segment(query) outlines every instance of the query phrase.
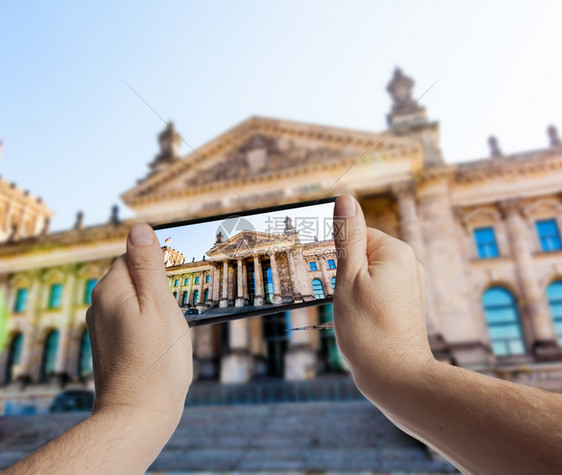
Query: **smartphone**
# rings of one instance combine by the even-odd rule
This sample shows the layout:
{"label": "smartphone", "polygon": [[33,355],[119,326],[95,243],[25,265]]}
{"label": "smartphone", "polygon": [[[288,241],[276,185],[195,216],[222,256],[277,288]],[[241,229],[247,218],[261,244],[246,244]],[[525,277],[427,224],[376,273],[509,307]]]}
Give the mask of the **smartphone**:
{"label": "smartphone", "polygon": [[152,226],[160,242],[170,289],[190,326],[210,324],[255,316],[261,316],[308,306],[332,303],[335,286],[337,263],[334,233],[343,231],[334,228],[333,216],[335,196],[324,199],[242,211],[234,213]]}

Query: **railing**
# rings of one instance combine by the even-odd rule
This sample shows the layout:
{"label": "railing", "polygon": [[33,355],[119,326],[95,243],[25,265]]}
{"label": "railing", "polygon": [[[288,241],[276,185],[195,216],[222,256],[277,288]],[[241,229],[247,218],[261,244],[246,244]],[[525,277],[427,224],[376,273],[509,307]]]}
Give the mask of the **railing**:
{"label": "railing", "polygon": [[215,382],[201,382],[193,384],[189,391],[185,406],[218,405],[242,405],[322,401],[347,401],[364,399],[350,377],[336,377],[317,378],[309,381],[290,381],[278,380],[254,381],[243,384],[222,384]]}

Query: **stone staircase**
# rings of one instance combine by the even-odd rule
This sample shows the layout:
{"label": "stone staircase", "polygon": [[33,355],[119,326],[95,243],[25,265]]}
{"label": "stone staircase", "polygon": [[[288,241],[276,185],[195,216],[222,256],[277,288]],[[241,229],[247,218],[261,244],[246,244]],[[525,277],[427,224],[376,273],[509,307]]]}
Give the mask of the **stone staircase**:
{"label": "stone staircase", "polygon": [[[160,455],[150,468],[150,472],[234,471],[238,472],[261,471],[308,471],[319,472],[364,471],[380,473],[408,472],[425,473],[457,473],[452,466],[441,460],[432,460],[424,446],[397,429],[371,404],[364,400],[358,401],[187,407],[178,428]],[[87,417],[87,414],[64,414],[10,417],[0,418],[0,469],[5,468]]]}

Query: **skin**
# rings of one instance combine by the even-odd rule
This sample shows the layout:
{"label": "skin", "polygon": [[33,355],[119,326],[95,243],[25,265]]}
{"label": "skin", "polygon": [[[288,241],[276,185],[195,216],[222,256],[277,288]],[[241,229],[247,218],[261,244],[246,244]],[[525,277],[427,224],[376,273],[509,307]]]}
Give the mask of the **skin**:
{"label": "skin", "polygon": [[117,259],[109,271],[94,289],[86,320],[91,341],[96,394],[92,416],[9,469],[4,473],[143,473],[154,460],[173,433],[181,417],[187,392],[192,379],[192,352],[189,328],[167,284],[161,250],[153,230],[147,225],[134,225],[129,234],[126,253]]}
{"label": "skin", "polygon": [[[353,197],[342,195],[336,202],[335,215],[346,230],[335,235],[338,252],[337,283],[334,298],[334,321],[338,346],[360,391],[399,427],[442,453],[465,473],[521,474],[525,473],[560,473],[562,465],[562,396],[492,378],[435,361],[428,344],[425,319],[424,272],[408,245],[377,230],[367,228],[362,211]],[[167,285],[160,249],[152,231],[147,225],[135,225],[129,237],[127,254],[118,259],[94,291],[92,306],[87,316],[94,362],[96,401],[91,417],[9,469],[6,473],[57,473],[61,472],[100,473],[143,473],[156,457],[177,426],[192,375],[191,345],[187,325]]]}
{"label": "skin", "polygon": [[431,354],[426,332],[424,285],[424,271],[408,245],[377,230],[367,228],[361,208],[351,196],[344,195],[336,201],[335,216],[343,216],[346,232],[337,234],[338,261],[337,282],[334,300],[334,319],[337,342],[342,355],[348,364],[355,382],[361,392],[397,426],[439,451],[465,473],[521,474],[536,473],[560,473],[562,469],[562,396],[544,391],[496,379],[436,361]]}

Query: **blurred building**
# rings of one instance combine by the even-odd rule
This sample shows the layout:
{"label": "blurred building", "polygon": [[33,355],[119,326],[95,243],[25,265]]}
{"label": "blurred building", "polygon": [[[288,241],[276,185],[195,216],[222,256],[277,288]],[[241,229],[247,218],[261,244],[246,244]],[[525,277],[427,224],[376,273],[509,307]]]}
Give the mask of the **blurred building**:
{"label": "blurred building", "polygon": [[[439,149],[439,124],[428,119],[425,108],[412,99],[413,81],[397,69],[387,88],[393,100],[386,131],[375,133],[258,117],[248,119],[182,158],[178,153],[181,139],[170,124],[159,136],[161,152],[152,162],[147,176],[121,197],[136,213],[135,221],[166,222],[323,197],[345,192],[353,194],[360,202],[369,224],[409,243],[425,266],[427,278],[427,327],[432,348],[437,358],[494,375],[555,390],[562,390],[562,244],[560,234],[562,222],[562,145],[553,126],[548,129],[549,145],[543,149],[504,155],[496,139],[490,138],[490,156],[479,160],[446,165]],[[55,380],[73,382],[87,379],[91,373],[90,350],[84,320],[93,286],[124,248],[130,222],[120,222],[116,210],[105,225],[85,227],[79,214],[74,229],[59,233],[38,232],[49,213],[45,207],[35,208],[38,218],[12,232],[10,222],[30,222],[7,206],[2,208],[3,243],[0,249],[0,282],[9,310],[9,345],[0,359],[0,377],[5,385],[21,382],[33,385]],[[201,378],[218,378],[224,381],[243,381],[259,377],[305,379],[342,369],[331,332],[285,332],[287,328],[314,324],[331,319],[331,309],[324,306],[193,329],[196,374]],[[205,273],[201,261],[181,268],[180,279],[189,270]],[[1,200],[9,201],[10,189],[0,186]],[[180,306],[184,295],[179,281],[175,289]],[[178,256],[169,251],[170,264],[178,265]]]}

